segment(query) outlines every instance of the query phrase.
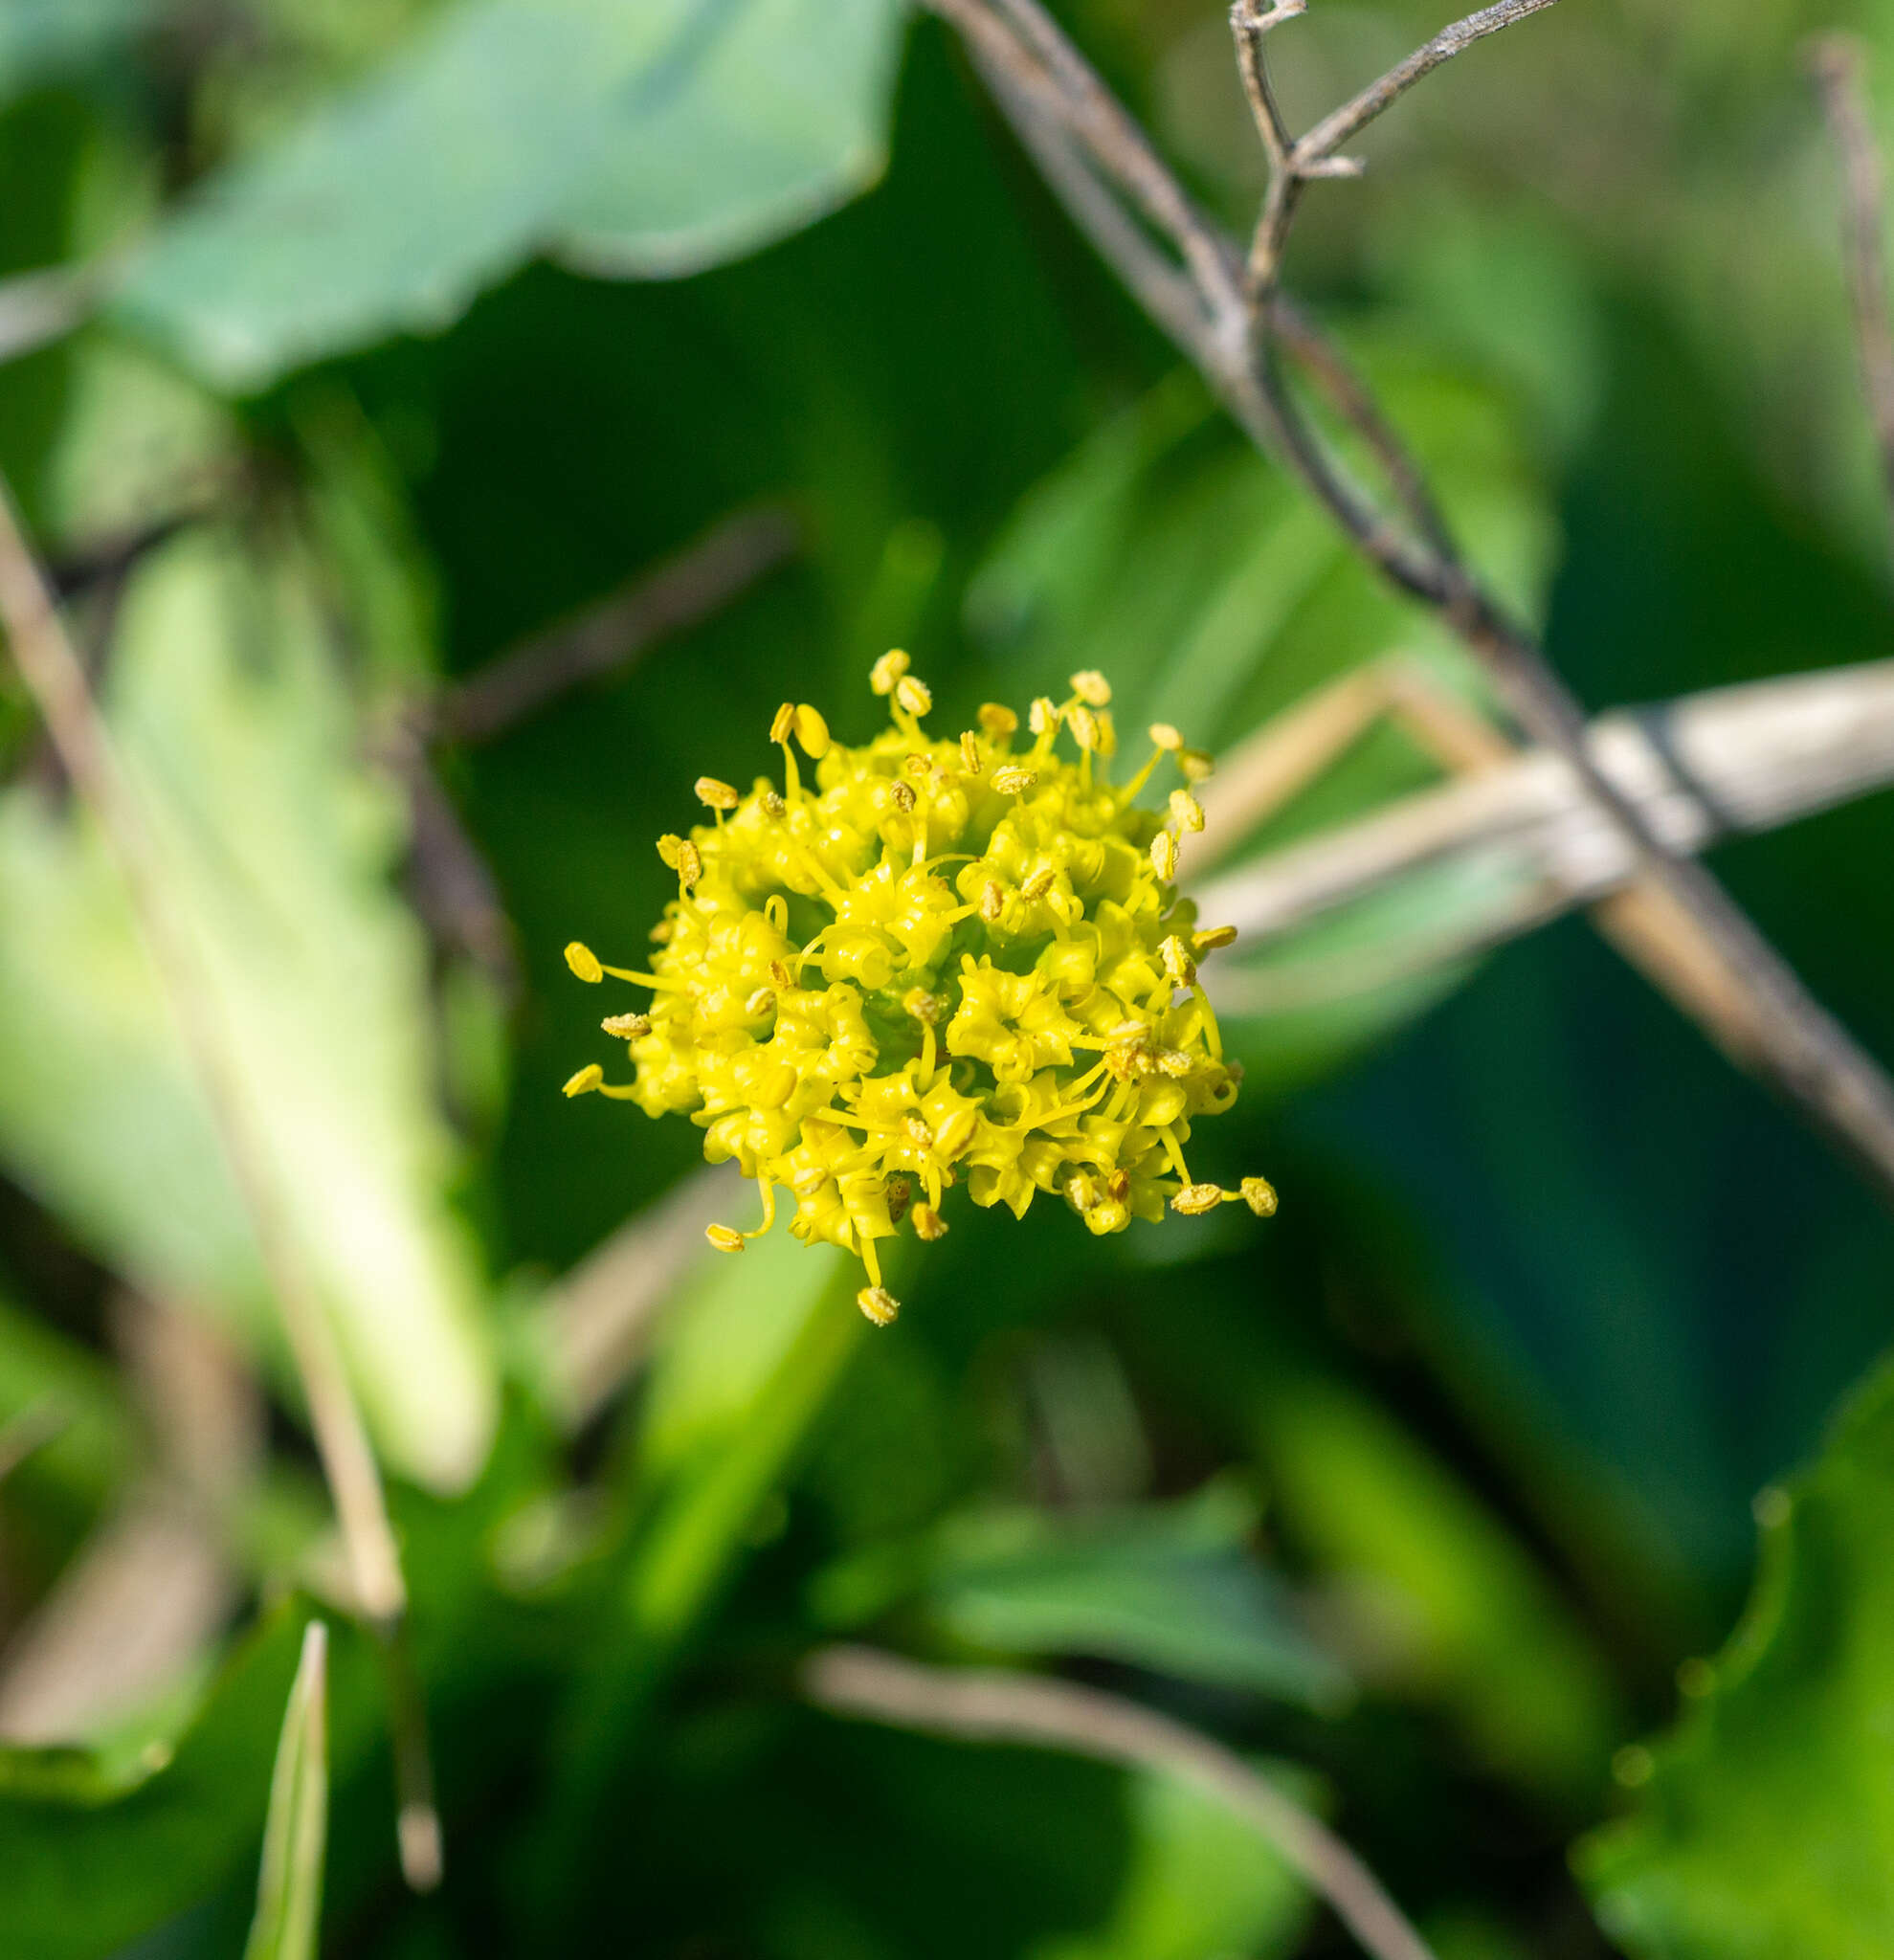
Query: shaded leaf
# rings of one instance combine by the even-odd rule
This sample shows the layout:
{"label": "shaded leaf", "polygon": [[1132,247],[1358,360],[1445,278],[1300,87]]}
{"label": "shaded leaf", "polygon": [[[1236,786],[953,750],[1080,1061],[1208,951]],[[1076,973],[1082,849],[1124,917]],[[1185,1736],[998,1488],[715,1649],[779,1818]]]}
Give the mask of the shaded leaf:
{"label": "shaded leaf", "polygon": [[471,0],[431,26],[366,83],[323,107],[287,139],[230,167],[162,230],[129,274],[114,310],[221,388],[254,390],[297,366],[399,332],[436,331],[457,318],[478,293],[542,251],[612,277],[679,276],[755,249],[861,189],[880,173],[902,12],[897,0]]}
{"label": "shaded leaf", "polygon": [[1761,1572],[1742,1624],[1714,1663],[1691,1663],[1682,1678],[1695,1699],[1669,1739],[1620,1757],[1620,1773],[1638,1789],[1632,1815],[1581,1845],[1577,1860],[1603,1927],[1629,1952],[1658,1960],[1753,1960],[1788,1953],[1811,1960],[1867,1960],[1894,1949],[1894,1584],[1886,1553],[1887,1523],[1894,1501],[1894,1372],[1884,1367],[1844,1415],[1818,1461],[1785,1488],[1768,1490],[1756,1507],[1763,1522]]}

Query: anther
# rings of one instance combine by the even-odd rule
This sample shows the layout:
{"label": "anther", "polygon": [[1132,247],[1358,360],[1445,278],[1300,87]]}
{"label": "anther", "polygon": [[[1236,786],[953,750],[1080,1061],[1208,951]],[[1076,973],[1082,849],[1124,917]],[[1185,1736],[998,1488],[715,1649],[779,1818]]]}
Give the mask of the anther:
{"label": "anther", "polygon": [[1195,964],[1180,937],[1172,933],[1163,941],[1159,949],[1167,975],[1176,987],[1191,986],[1195,978]]}
{"label": "anther", "polygon": [[1212,1183],[1199,1183],[1184,1187],[1170,1200],[1171,1208],[1182,1215],[1199,1215],[1214,1210],[1223,1201],[1224,1193],[1218,1185]]}
{"label": "anther", "polygon": [[1148,732],[1149,738],[1157,748],[1168,753],[1177,753],[1184,746],[1180,731],[1172,724],[1161,722],[1150,724]]}
{"label": "anther", "polygon": [[787,814],[788,805],[784,797],[773,789],[768,789],[761,794],[760,803],[765,814],[772,820],[780,820]]}
{"label": "anther", "polygon": [[682,884],[687,887],[696,884],[702,877],[702,863],[701,854],[696,844],[688,839],[682,839],[679,844],[676,867]]}
{"label": "anther", "polygon": [[1178,858],[1178,848],[1175,836],[1168,831],[1161,831],[1152,839],[1149,853],[1152,865],[1160,880],[1169,882],[1175,878]]}
{"label": "anther", "polygon": [[1069,685],[1082,702],[1093,708],[1106,707],[1112,700],[1112,689],[1104,676],[1097,670],[1082,670],[1069,676]]}
{"label": "anther", "polygon": [[653,943],[660,946],[669,944],[674,936],[675,929],[674,923],[668,920],[661,920],[648,930],[648,939]]}
{"label": "anther", "polygon": [[1004,740],[1017,731],[1018,716],[1009,707],[995,702],[985,702],[979,707],[976,718],[992,739]]}
{"label": "anther", "polygon": [[1005,895],[1002,887],[996,882],[989,880],[983,887],[979,903],[980,916],[987,924],[996,924],[1002,916]]}
{"label": "anther", "polygon": [[911,753],[903,758],[902,768],[908,774],[918,779],[928,774],[932,767],[931,759],[927,755],[920,753]]}
{"label": "anther", "polygon": [[1157,1068],[1165,1075],[1173,1079],[1181,1079],[1190,1075],[1195,1065],[1193,1058],[1188,1052],[1173,1049],[1161,1052],[1157,1058]]}
{"label": "anther", "polygon": [[711,1245],[722,1252],[736,1253],[743,1251],[745,1247],[744,1236],[732,1228],[714,1222],[705,1226],[705,1236]]}
{"label": "anther", "polygon": [[604,976],[602,965],[589,947],[582,943],[574,941],[565,947],[565,957],[571,972],[584,983],[594,984],[601,982]]}
{"label": "anther", "polygon": [[879,696],[886,696],[894,692],[898,682],[910,667],[910,657],[904,650],[891,649],[877,659],[870,672],[870,688]]}
{"label": "anther", "polygon": [[898,1301],[881,1285],[869,1285],[859,1290],[856,1300],[860,1310],[876,1326],[887,1326],[895,1321],[900,1310]]}
{"label": "anther", "polygon": [[769,975],[779,991],[789,991],[794,983],[789,967],[781,960],[771,960],[769,966]]}
{"label": "anther", "polygon": [[1258,1175],[1241,1179],[1238,1194],[1258,1217],[1268,1217],[1274,1215],[1278,1208],[1278,1193],[1267,1180]]}
{"label": "anther", "polygon": [[914,1227],[918,1236],[928,1242],[937,1241],[947,1234],[948,1227],[939,1211],[931,1206],[923,1204],[914,1210]]}
{"label": "anther", "polygon": [[812,760],[819,760],[827,753],[831,744],[831,736],[825,720],[818,710],[807,702],[795,705],[792,720],[796,738]]}
{"label": "anther", "polygon": [[1100,745],[1101,732],[1097,717],[1089,706],[1080,703],[1066,710],[1066,723],[1080,748],[1088,752],[1097,749]]}
{"label": "anther", "polygon": [[1037,781],[1036,772],[1015,765],[1008,765],[995,770],[992,779],[993,788],[1002,794],[1010,795],[1022,793],[1036,785]]}
{"label": "anther", "polygon": [[603,1069],[598,1063],[591,1063],[585,1066],[570,1077],[563,1086],[563,1094],[569,1099],[596,1090],[603,1080]]}
{"label": "anther", "polygon": [[1080,1171],[1072,1176],[1066,1183],[1066,1196],[1075,1209],[1082,1213],[1092,1210],[1100,1203],[1100,1193],[1093,1178],[1087,1172]]}
{"label": "anther", "polygon": [[930,1151],[934,1146],[933,1134],[924,1120],[911,1112],[902,1117],[902,1126],[910,1141],[923,1151]]}
{"label": "anther", "polygon": [[1201,833],[1205,827],[1205,816],[1201,805],[1188,790],[1178,789],[1171,791],[1169,800],[1170,814],[1182,832]]}
{"label": "anther", "polygon": [[1200,955],[1227,947],[1235,943],[1238,937],[1238,929],[1234,924],[1197,930],[1193,935],[1194,950]]}
{"label": "anther", "polygon": [[1038,697],[1032,702],[1029,711],[1029,725],[1035,736],[1044,736],[1057,728],[1061,718],[1059,708],[1048,697]]}
{"label": "anther", "polygon": [[912,1018],[924,1025],[934,1025],[939,1019],[944,1004],[939,997],[918,987],[910,989],[902,997],[902,1005],[904,1012]]}
{"label": "anther", "polygon": [[677,871],[680,867],[684,840],[675,834],[663,834],[657,839],[656,850],[661,860],[670,870]]}
{"label": "anther", "polygon": [[728,812],[736,809],[740,801],[739,793],[734,787],[716,778],[702,776],[695,782],[694,791],[699,800],[714,811]]}
{"label": "anther", "polygon": [[628,1040],[641,1038],[650,1034],[652,1027],[651,1016],[642,1013],[630,1013],[607,1017],[600,1024],[603,1031],[609,1035]]}
{"label": "anther", "polygon": [[1106,1188],[1108,1195],[1114,1202],[1123,1204],[1128,1199],[1131,1182],[1128,1172],[1121,1169],[1111,1172],[1107,1180]]}
{"label": "anther", "polygon": [[932,708],[932,695],[926,684],[914,676],[904,674],[897,680],[894,691],[895,702],[903,711],[918,718],[926,715]]}
{"label": "anther", "polygon": [[963,768],[966,773],[975,775],[982,772],[983,766],[975,734],[970,730],[961,732],[959,741]]}
{"label": "anther", "polygon": [[1052,889],[1056,874],[1050,867],[1042,867],[1028,878],[1020,887],[1020,898],[1030,902],[1042,899]]}
{"label": "anther", "polygon": [[1214,759],[1206,750],[1186,748],[1179,751],[1177,757],[1178,765],[1188,783],[1194,785],[1208,779],[1214,772]]}
{"label": "anther", "polygon": [[784,702],[774,715],[769,733],[769,739],[772,743],[781,744],[787,742],[794,724],[796,710],[793,702]]}
{"label": "anther", "polygon": [[916,808],[917,798],[914,789],[905,782],[896,781],[892,787],[892,799],[898,810],[904,813],[912,812]]}
{"label": "anther", "polygon": [[747,1016],[757,1017],[767,1014],[774,1007],[776,996],[770,988],[758,988],[746,999],[745,1010]]}

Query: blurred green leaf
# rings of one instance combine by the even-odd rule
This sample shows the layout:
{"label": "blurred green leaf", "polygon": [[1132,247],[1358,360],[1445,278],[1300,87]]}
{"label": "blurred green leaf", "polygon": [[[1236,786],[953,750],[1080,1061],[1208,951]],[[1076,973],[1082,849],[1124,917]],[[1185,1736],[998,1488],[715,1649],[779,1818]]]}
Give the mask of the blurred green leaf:
{"label": "blurred green leaf", "polygon": [[[109,691],[110,715],[164,854],[169,902],[193,938],[272,1154],[272,1167],[327,1298],[369,1417],[393,1464],[438,1488],[462,1485],[479,1468],[496,1414],[496,1370],[482,1327],[473,1249],[447,1203],[455,1152],[433,1099],[421,934],[386,885],[401,825],[388,788],[364,771],[305,567],[293,556],[245,558],[235,541],[204,532],[182,539],[145,562],[126,598]],[[172,1299],[214,1304],[256,1334],[271,1325],[261,1272],[206,1114],[111,864],[91,829],[20,789],[0,802],[0,1156],[111,1265]]]}
{"label": "blurred green leaf", "polygon": [[296,366],[402,332],[439,330],[479,292],[541,251],[607,277],[678,277],[746,253],[813,218],[871,183],[884,165],[886,111],[903,14],[897,0],[469,0],[420,33],[379,75],[321,109],[288,139],[231,167],[158,234],[114,301],[114,311],[226,390],[255,390]]}
{"label": "blurred green leaf", "polygon": [[38,1320],[0,1299],[0,1430],[17,1420],[44,1426],[46,1437],[11,1472],[31,1484],[45,1483],[66,1500],[90,1509],[100,1505],[122,1480],[136,1456],[133,1425],[120,1387],[109,1369],[91,1352]]}
{"label": "blurred green leaf", "polygon": [[1278,1696],[1333,1712],[1352,1691],[1348,1673],[1308,1637],[1288,1589],[1249,1555],[1244,1543],[1258,1523],[1254,1504],[1233,1485],[1214,1483],[1183,1503],[1066,1514],[1025,1509],[968,1513],[947,1520],[924,1543],[878,1548],[817,1577],[816,1609],[837,1621],[860,1620],[918,1589],[928,1615],[958,1640],[1018,1654],[1074,1654],[1126,1661],[1183,1679]]}
{"label": "blurred green leaf", "polygon": [[300,1662],[284,1716],[272,1780],[259,1873],[257,1904],[243,1960],[313,1960],[319,1948],[328,1796],[326,1717],[327,1628],[323,1621],[313,1619],[304,1630]]}
{"label": "blurred green leaf", "polygon": [[281,1714],[296,1673],[306,1615],[301,1609],[279,1612],[239,1649],[174,1752],[151,1755],[129,1789],[106,1779],[92,1758],[79,1751],[0,1748],[0,1947],[11,1960],[97,1960],[209,1895],[234,1875],[256,1838],[263,1819]]}
{"label": "blurred green leaf", "polygon": [[1619,1756],[1619,1776],[1637,1790],[1631,1815],[1580,1845],[1577,1860],[1606,1931],[1631,1953],[1658,1960],[1757,1960],[1789,1953],[1811,1960],[1867,1960],[1894,1949],[1894,1568],[1887,1557],[1888,1521],[1894,1514],[1894,1370],[1883,1367],[1844,1414],[1818,1460],[1785,1487],[1766,1490],[1756,1507],[1763,1526],[1759,1578],[1743,1621],[1716,1661],[1687,1663],[1682,1678],[1692,1703],[1669,1739]]}
{"label": "blurred green leaf", "polygon": [[[1308,1919],[1307,1891],[1267,1840],[1221,1803],[1174,1778],[1138,1772],[1128,1779],[1132,1839],[1125,1877],[1109,1924],[1094,1933],[1045,1941],[1033,1949],[1032,1960],[1205,1960],[1205,1956],[1244,1956],[1244,1960],[1268,1960],[1295,1949]],[[1305,1804],[1314,1793],[1308,1775],[1272,1764],[1263,1771]]]}
{"label": "blurred green leaf", "polygon": [[94,61],[116,49],[148,22],[157,11],[157,0],[9,0],[0,11],[0,101],[4,101],[46,80]]}

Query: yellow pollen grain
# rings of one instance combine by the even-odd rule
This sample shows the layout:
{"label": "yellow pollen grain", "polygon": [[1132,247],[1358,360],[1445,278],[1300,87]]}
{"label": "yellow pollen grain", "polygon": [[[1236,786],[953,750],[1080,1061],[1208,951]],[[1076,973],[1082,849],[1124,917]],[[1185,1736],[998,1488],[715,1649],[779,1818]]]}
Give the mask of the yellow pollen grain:
{"label": "yellow pollen grain", "polygon": [[603,967],[590,948],[582,943],[575,941],[565,947],[565,958],[569,969],[578,979],[589,984],[596,984],[602,981],[604,974]]}
{"label": "yellow pollen grain", "polygon": [[1182,1215],[1200,1215],[1215,1209],[1223,1200],[1224,1194],[1220,1187],[1213,1183],[1199,1183],[1185,1186],[1170,1200],[1171,1208]]}
{"label": "yellow pollen grain", "polygon": [[796,738],[808,755],[813,760],[820,760],[831,747],[831,736],[826,721],[817,709],[808,703],[798,703],[793,710],[793,725]]}
{"label": "yellow pollen grain", "polygon": [[1182,832],[1201,833],[1206,825],[1204,813],[1196,798],[1187,790],[1180,789],[1171,791],[1169,800],[1170,814]]}
{"label": "yellow pollen grain", "polygon": [[727,1226],[713,1222],[705,1226],[705,1236],[711,1245],[720,1251],[726,1253],[738,1253],[745,1249],[745,1240],[742,1234]]}
{"label": "yellow pollen grain", "polygon": [[857,1303],[863,1315],[878,1327],[884,1327],[893,1324],[899,1315],[900,1303],[882,1285],[869,1285],[860,1289],[857,1296]]}
{"label": "yellow pollen grain", "polygon": [[1240,1180],[1239,1192],[1241,1199],[1258,1217],[1268,1217],[1274,1215],[1278,1208],[1278,1193],[1267,1180],[1259,1176],[1250,1176]]}

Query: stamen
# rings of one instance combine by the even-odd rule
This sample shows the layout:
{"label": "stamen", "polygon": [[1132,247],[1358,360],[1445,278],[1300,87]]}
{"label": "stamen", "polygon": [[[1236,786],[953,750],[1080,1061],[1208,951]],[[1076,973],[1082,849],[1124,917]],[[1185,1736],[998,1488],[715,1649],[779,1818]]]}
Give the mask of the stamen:
{"label": "stamen", "polygon": [[629,1040],[638,1039],[650,1034],[652,1027],[651,1016],[642,1013],[632,1013],[606,1017],[600,1024],[603,1031],[612,1036]]}
{"label": "stamen", "polygon": [[565,947],[565,958],[569,969],[578,979],[589,984],[596,984],[602,981],[605,969],[590,949],[581,942],[573,941]]}
{"label": "stamen", "polygon": [[1201,955],[1235,944],[1238,937],[1238,929],[1234,924],[1197,930],[1193,935],[1193,946],[1196,952]]}
{"label": "stamen", "polygon": [[1179,789],[1171,791],[1168,802],[1171,817],[1180,832],[1201,833],[1205,826],[1204,813],[1196,798],[1187,790]]}
{"label": "stamen", "polygon": [[1175,879],[1178,859],[1178,849],[1176,837],[1170,831],[1161,831],[1152,839],[1149,851],[1150,861],[1160,880],[1169,884]]}
{"label": "stamen", "polygon": [[1272,1185],[1261,1176],[1250,1176],[1241,1180],[1238,1194],[1258,1217],[1268,1217],[1274,1215],[1278,1208],[1278,1194]]}
{"label": "stamen", "polygon": [[564,1084],[562,1093],[569,1099],[597,1090],[603,1081],[603,1069],[598,1063],[592,1063],[585,1066],[571,1076]]}
{"label": "stamen", "polygon": [[713,1222],[705,1226],[705,1236],[713,1247],[724,1253],[741,1253],[745,1248],[746,1241],[743,1235],[730,1227]]}
{"label": "stamen", "polygon": [[917,1207],[914,1215],[914,1227],[918,1236],[927,1242],[936,1242],[947,1234],[948,1227],[936,1207],[929,1204]]}
{"label": "stamen", "polygon": [[903,711],[917,719],[925,716],[932,709],[932,695],[926,684],[912,675],[903,675],[897,680],[894,691],[895,701]]}
{"label": "stamen", "polygon": [[880,1283],[861,1288],[857,1297],[858,1305],[866,1318],[878,1327],[884,1327],[893,1324],[899,1314],[900,1304]]}
{"label": "stamen", "polygon": [[1002,794],[1018,795],[1033,788],[1038,779],[1036,771],[1014,765],[1009,765],[996,769],[992,778],[993,788]]}
{"label": "stamen", "polygon": [[1187,1186],[1172,1196],[1170,1203],[1173,1210],[1184,1215],[1199,1215],[1215,1209],[1223,1201],[1225,1194],[1216,1184],[1192,1184]]}
{"label": "stamen", "polygon": [[1015,712],[1003,704],[985,702],[979,708],[975,717],[991,738],[996,742],[1008,739],[1018,729],[1018,718]]}
{"label": "stamen", "polygon": [[1106,707],[1112,700],[1112,689],[1106,678],[1097,670],[1082,670],[1069,677],[1069,685],[1081,702],[1093,708]]}
{"label": "stamen", "polygon": [[709,776],[701,776],[695,783],[694,791],[698,798],[709,808],[720,813],[735,810],[740,802],[740,795],[733,786]]}
{"label": "stamen", "polygon": [[910,665],[910,658],[907,653],[900,649],[891,649],[877,659],[870,673],[870,687],[876,695],[884,697],[893,693],[900,679],[907,671]]}
{"label": "stamen", "polygon": [[977,775],[982,772],[983,765],[977,743],[977,738],[971,730],[962,731],[959,740],[963,768],[969,775]]}

